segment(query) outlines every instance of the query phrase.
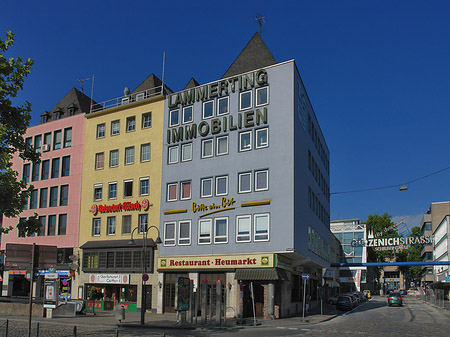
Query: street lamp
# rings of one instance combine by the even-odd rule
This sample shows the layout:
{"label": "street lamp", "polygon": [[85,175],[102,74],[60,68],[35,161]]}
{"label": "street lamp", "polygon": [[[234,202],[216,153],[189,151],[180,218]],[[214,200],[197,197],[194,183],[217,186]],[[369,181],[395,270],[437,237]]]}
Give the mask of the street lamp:
{"label": "street lamp", "polygon": [[146,284],[147,278],[143,276],[146,275],[147,271],[146,256],[146,245],[148,230],[152,228],[157,230],[158,235],[155,241],[157,245],[163,242],[160,237],[160,233],[158,227],[152,225],[148,227],[142,228],[138,224],[138,227],[134,228],[131,234],[131,238],[128,244],[133,246],[135,243],[133,239],[133,234],[136,230],[141,229],[145,229],[141,232],[143,236],[143,255],[141,259],[143,268],[142,273],[142,284],[141,307],[141,325],[145,324],[146,300]]}

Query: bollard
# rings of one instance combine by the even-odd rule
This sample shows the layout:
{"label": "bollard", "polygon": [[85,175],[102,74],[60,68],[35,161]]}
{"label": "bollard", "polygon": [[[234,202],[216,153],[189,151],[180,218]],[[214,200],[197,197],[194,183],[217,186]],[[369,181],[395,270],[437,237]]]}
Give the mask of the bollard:
{"label": "bollard", "polygon": [[37,322],[36,327],[36,337],[39,337],[39,322]]}
{"label": "bollard", "polygon": [[77,328],[78,327],[74,326],[73,331],[73,336],[76,337],[77,335]]}
{"label": "bollard", "polygon": [[116,329],[116,337],[119,337],[119,331],[120,330]]}
{"label": "bollard", "polygon": [[207,294],[208,289],[208,285],[207,280],[203,280],[201,286],[201,322],[204,326],[207,322],[207,298],[208,292]]}
{"label": "bollard", "polygon": [[222,280],[217,280],[216,283],[216,301],[215,306],[216,308],[215,313],[216,311],[215,318],[215,322],[217,326],[220,326],[221,324],[222,308]]}
{"label": "bollard", "polygon": [[8,335],[8,328],[9,322],[7,318],[6,323],[5,336],[7,337]]}

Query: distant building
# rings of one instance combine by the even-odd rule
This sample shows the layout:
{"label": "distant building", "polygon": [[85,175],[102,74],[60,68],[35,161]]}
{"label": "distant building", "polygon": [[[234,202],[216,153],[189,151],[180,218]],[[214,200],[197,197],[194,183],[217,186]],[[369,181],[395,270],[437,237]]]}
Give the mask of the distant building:
{"label": "distant building", "polygon": [[[450,215],[446,215],[433,233],[434,237],[433,244],[433,257],[434,261],[439,262],[446,262],[450,261],[449,257],[450,237],[449,235],[450,231]],[[435,283],[450,283],[450,274],[448,265],[438,265],[434,267]]]}

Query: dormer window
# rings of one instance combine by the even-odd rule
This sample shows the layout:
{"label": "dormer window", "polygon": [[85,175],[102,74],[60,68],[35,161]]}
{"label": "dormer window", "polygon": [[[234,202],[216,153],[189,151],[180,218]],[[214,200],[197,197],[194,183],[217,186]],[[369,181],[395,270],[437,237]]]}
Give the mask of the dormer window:
{"label": "dormer window", "polygon": [[48,111],[45,111],[45,112],[41,114],[41,123],[47,123],[49,118],[49,114]]}
{"label": "dormer window", "polygon": [[68,116],[70,116],[74,115],[77,108],[76,107],[74,103],[70,104],[67,108]]}
{"label": "dormer window", "polygon": [[58,107],[54,113],[54,118],[55,120],[59,120],[63,115],[64,113],[62,109],[63,108]]}

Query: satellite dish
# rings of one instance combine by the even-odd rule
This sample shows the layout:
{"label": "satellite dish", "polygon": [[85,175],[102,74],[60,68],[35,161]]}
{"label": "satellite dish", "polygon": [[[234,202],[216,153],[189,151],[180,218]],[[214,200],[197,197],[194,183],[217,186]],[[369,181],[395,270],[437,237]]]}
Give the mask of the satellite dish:
{"label": "satellite dish", "polygon": [[125,87],[123,92],[124,94],[124,96],[128,96],[130,93],[130,89],[127,87]]}

